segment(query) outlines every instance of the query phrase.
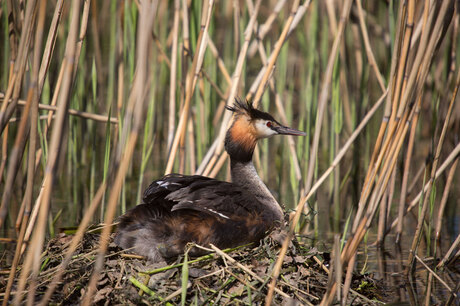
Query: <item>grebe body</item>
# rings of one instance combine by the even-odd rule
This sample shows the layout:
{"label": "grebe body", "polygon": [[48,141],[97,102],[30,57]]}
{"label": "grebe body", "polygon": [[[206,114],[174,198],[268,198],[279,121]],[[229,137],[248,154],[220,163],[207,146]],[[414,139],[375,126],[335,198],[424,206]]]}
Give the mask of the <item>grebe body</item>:
{"label": "grebe body", "polygon": [[[283,223],[283,210],[258,175],[252,163],[252,157],[257,140],[279,134],[301,136],[303,132],[281,125],[269,114],[255,109],[251,103],[245,103],[237,100],[233,107],[226,108],[235,113],[234,120],[226,135],[225,148],[230,158],[232,183],[197,175],[188,176],[177,174],[171,174],[151,183],[144,193],[143,202],[121,216],[114,242],[124,249],[131,249],[134,253],[148,257],[152,262],[176,257],[183,253],[187,243],[192,242],[204,246],[213,244],[220,248],[229,248],[261,240],[268,233]],[[203,254],[202,249],[192,248],[189,255],[196,256]]]}

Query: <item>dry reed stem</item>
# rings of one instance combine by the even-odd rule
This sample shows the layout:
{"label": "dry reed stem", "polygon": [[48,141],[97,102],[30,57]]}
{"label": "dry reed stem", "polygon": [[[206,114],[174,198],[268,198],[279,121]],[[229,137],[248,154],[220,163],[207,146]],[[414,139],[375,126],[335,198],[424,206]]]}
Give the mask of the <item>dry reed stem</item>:
{"label": "dry reed stem", "polygon": [[458,297],[457,296],[456,292],[453,291],[444,280],[440,277],[428,266],[425,263],[417,254],[415,254],[415,258],[423,265],[425,269],[439,281],[446,289],[456,297]]}
{"label": "dry reed stem", "polygon": [[291,222],[290,228],[287,237],[284,239],[283,244],[272,272],[272,281],[270,284],[269,290],[275,286],[277,278],[278,278],[286,252],[294,233],[296,227],[300,219],[300,217],[306,203],[338,165],[359,134],[367,124],[372,117],[384,101],[388,91],[386,91],[373,106],[366,115],[335,157],[331,165],[317,181],[303,198],[298,203],[295,214]]}
{"label": "dry reed stem", "polygon": [[[112,224],[114,218],[119,197],[126,173],[130,164],[141,126],[143,115],[146,88],[148,43],[158,2],[155,1],[151,2],[143,1],[141,5],[139,23],[137,35],[136,62],[136,73],[131,93],[129,98],[127,110],[125,117],[125,122],[129,122],[132,120],[133,124],[130,128],[131,130],[127,136],[126,144],[123,140],[119,144],[119,152],[125,151],[117,171],[113,187],[110,193],[104,221],[106,225],[103,229],[100,238],[98,255],[96,259],[92,275],[86,289],[85,297],[82,303],[84,305],[91,305],[93,296],[99,275],[104,263],[104,258],[108,245]],[[123,132],[126,133],[130,124],[126,124]]]}
{"label": "dry reed stem", "polygon": [[33,92],[29,91],[27,100],[28,102],[25,107],[23,115],[19,124],[18,130],[13,147],[10,153],[10,160],[8,164],[6,179],[4,187],[4,191],[2,195],[2,199],[0,209],[0,229],[3,225],[8,212],[9,203],[13,192],[13,187],[16,176],[19,170],[20,162],[23,156],[26,143],[26,139],[28,138],[29,128],[29,114],[32,102]]}
{"label": "dry reed stem", "polygon": [[[445,171],[450,164],[451,163],[457,159],[460,154],[460,142],[451,152],[444,162],[443,163],[438,169],[436,172],[435,180]],[[422,189],[415,198],[411,201],[406,210],[406,214],[415,207],[419,204],[420,197],[426,193],[428,189],[428,185],[431,183],[427,182]],[[396,218],[389,229],[390,230],[396,226],[398,222],[398,218]]]}
{"label": "dry reed stem", "polygon": [[[353,271],[354,267],[355,269],[356,256],[353,256],[349,262],[348,261],[346,277],[344,282],[343,289],[342,305],[346,305],[345,304],[347,300],[348,294],[351,290],[352,293],[353,291],[351,288],[351,280],[352,282],[351,276],[348,275],[352,273],[347,271]],[[340,292],[340,290],[337,290],[337,292]]]}
{"label": "dry reed stem", "polygon": [[460,71],[457,75],[456,85],[455,86],[449,106],[439,140],[437,145],[432,167],[431,177],[428,183],[428,189],[425,195],[422,208],[419,217],[418,222],[410,250],[409,254],[408,263],[408,268],[406,271],[407,275],[412,267],[412,266],[417,250],[419,242],[420,242],[422,226],[427,212],[429,200],[430,200],[432,187],[434,183],[436,177],[436,173],[438,165],[441,152],[453,109],[460,84]]}
{"label": "dry reed stem", "polygon": [[373,69],[376,76],[379,84],[382,91],[385,91],[386,89],[384,80],[377,65],[374,54],[371,47],[368,34],[367,29],[365,22],[364,17],[361,0],[357,0],[356,2],[357,4],[360,27],[363,36],[363,40],[365,47],[366,52],[369,62],[369,63]]}
{"label": "dry reed stem", "polygon": [[176,92],[177,84],[176,86],[177,70],[177,54],[179,30],[179,20],[180,4],[179,0],[174,0],[174,9],[173,34],[173,38],[171,52],[170,84],[169,97],[169,105],[168,128],[168,133],[167,144],[168,152],[171,147],[174,135],[175,122],[176,108]]}
{"label": "dry reed stem", "polygon": [[[408,55],[410,48],[410,43],[411,41],[414,23],[415,5],[414,0],[409,0],[407,3],[407,19],[405,22],[403,41],[402,47],[398,68],[395,85],[396,87],[392,97],[393,98],[392,109],[390,119],[390,127],[395,118],[400,118],[399,111],[397,115],[396,109],[397,109],[399,103],[400,109],[404,109],[401,105],[406,105],[400,100],[404,93],[403,89],[406,87],[402,84],[406,82],[405,78],[403,83],[403,78],[406,72],[407,67]],[[418,68],[416,65],[414,71]],[[421,52],[417,53],[421,55]]]}
{"label": "dry reed stem", "polygon": [[56,6],[48,33],[48,37],[45,46],[42,57],[42,60],[39,73],[38,82],[38,94],[40,98],[46,76],[49,68],[49,66],[54,49],[56,41],[57,34],[57,30],[61,19],[64,0],[58,0]]}
{"label": "dry reed stem", "polygon": [[442,220],[449,195],[449,193],[451,190],[453,180],[457,167],[460,157],[457,157],[453,163],[449,171],[446,182],[444,190],[441,201],[439,205],[438,213],[436,222],[435,223],[435,239],[436,241],[440,241],[441,236],[439,235],[441,234]]}
{"label": "dry reed stem", "polygon": [[[403,143],[404,137],[407,131],[409,125],[406,121],[407,111],[403,119],[399,121],[405,125],[398,135],[394,138],[398,140],[393,143],[394,149],[389,149],[390,155],[383,166],[381,171],[383,175],[379,177],[378,181],[368,205],[367,211],[364,220],[367,220],[360,229],[362,232],[354,235],[347,243],[345,248],[343,254],[348,254],[344,258],[345,262],[348,262],[348,266],[345,283],[347,284],[344,291],[344,300],[346,300],[350,282],[351,284],[352,273],[356,256],[357,248],[366,231],[368,230],[386,189],[389,181],[393,174],[398,155]],[[384,227],[379,223],[378,243],[382,243],[381,239],[384,237]],[[381,204],[381,214],[386,215],[385,211],[386,207]],[[345,250],[348,245],[353,246],[348,248],[346,253]],[[326,294],[334,295],[334,291]]]}
{"label": "dry reed stem", "polygon": [[[42,202],[44,187],[44,183],[42,180],[42,184],[40,190],[40,191],[35,201],[35,203],[32,209],[32,212],[30,216],[27,224],[27,228],[25,233],[24,242],[26,242],[30,241],[30,238],[32,234],[33,230],[35,226],[35,222],[39,212],[40,206],[41,200]],[[22,256],[26,249],[26,243],[24,243],[21,248],[21,252],[20,256]]]}
{"label": "dry reed stem", "polygon": [[[63,127],[67,113],[68,104],[73,73],[73,65],[76,48],[77,34],[79,19],[79,1],[74,1],[72,5],[71,22],[66,45],[65,57],[64,61],[65,65],[65,72],[62,87],[59,98],[57,116],[51,137],[49,156],[45,172],[44,183],[44,191],[40,209],[39,219],[25,260],[24,269],[22,270],[18,286],[20,293],[24,290],[27,278],[30,273],[32,277],[29,288],[29,302],[33,302],[30,299],[35,291],[36,279],[38,275],[38,270],[40,266],[40,255],[43,247],[45,231],[54,179],[57,168],[57,163],[62,142],[62,137]],[[22,299],[22,295],[15,295],[14,304],[19,304]]]}
{"label": "dry reed stem", "polygon": [[[96,114],[88,112],[72,109],[69,108],[68,111],[69,115],[71,115],[85,119],[93,120],[93,121],[106,123],[109,122],[113,124],[118,124],[118,118],[114,117],[109,117],[105,115]],[[42,110],[49,110],[51,114],[56,111],[57,111],[57,107],[52,105],[38,103],[38,108]],[[27,102],[19,99],[17,103],[18,103],[19,106],[26,106]],[[4,100],[4,94],[0,92],[0,99]],[[11,120],[10,118],[10,122],[14,122]]]}
{"label": "dry reed stem", "polygon": [[251,42],[251,43],[248,49],[248,57],[251,58],[254,56],[257,51],[258,47],[258,44],[262,42],[265,36],[272,27],[273,23],[281,10],[285,4],[286,0],[278,0],[278,1],[275,5],[272,12],[268,17],[264,24],[254,27],[255,40]]}
{"label": "dry reed stem", "polygon": [[[302,181],[302,176],[299,161],[297,156],[296,148],[294,138],[295,137],[287,135],[287,139],[292,160],[292,165],[294,169],[296,178],[298,181]],[[275,84],[272,77],[269,81],[270,90],[272,91],[275,96],[275,104],[277,108],[279,116],[280,116],[282,124],[287,126],[288,122],[286,114],[281,98],[280,94],[276,91]],[[264,49],[262,43],[259,43],[259,53],[265,66],[268,64],[266,54]]]}
{"label": "dry reed stem", "polygon": [[[428,41],[428,34],[422,36],[422,40],[413,66],[414,68],[409,75],[409,81],[404,83],[401,95],[403,97],[397,107],[395,100],[393,102],[392,111],[390,119],[389,132],[388,132],[391,137],[388,137],[383,146],[384,149],[380,151],[380,155],[375,164],[378,167],[386,155],[387,149],[392,148],[388,144],[393,141],[392,136],[397,128],[397,125],[394,124],[394,118],[400,118],[403,110],[405,109],[407,99],[410,95],[407,93],[414,94],[421,94],[420,90],[415,91],[415,87],[421,87],[426,77],[429,65],[428,64],[433,55],[433,49],[437,41],[435,38]],[[355,219],[354,227],[356,227],[356,221],[358,221],[361,215],[362,209],[364,206],[371,187],[366,184],[360,202],[360,209]],[[371,179],[365,181],[369,184],[372,184],[374,178],[377,173],[377,169],[367,172],[372,172]],[[435,27],[432,32],[437,33],[441,25],[440,18],[437,18]],[[441,13],[446,11],[447,6],[444,2]],[[410,39],[407,38],[404,45],[409,44]],[[406,28],[406,34],[407,32],[407,27],[412,27],[412,24],[408,24]],[[395,112],[398,107],[398,113],[395,116]],[[429,16],[431,17],[430,22],[433,17],[433,13]],[[403,73],[398,71],[399,75],[403,75]],[[398,97],[399,93],[397,92],[395,97]],[[415,83],[415,79],[417,77],[417,83]],[[411,11],[409,8],[409,15]],[[423,65],[419,66],[421,62]],[[407,91],[405,89],[407,85]]]}
{"label": "dry reed stem", "polygon": [[[254,105],[257,107],[258,101],[257,94],[262,94],[273,71],[274,64],[284,43],[289,35],[298,23],[306,11],[311,1],[306,1],[301,11],[297,2],[294,2],[291,12],[291,14],[283,29],[282,33],[278,39],[274,49],[270,56],[266,61],[268,61],[268,65],[264,65],[253,83],[249,92],[246,97],[247,100],[253,100]],[[215,152],[208,152],[209,155],[214,154],[206,164],[202,162],[197,172],[207,176],[213,168],[212,173],[217,173],[221,168],[214,169],[216,160],[221,161],[225,155],[221,155],[222,153],[225,133],[228,127],[228,123],[231,117],[231,114],[225,113],[218,140],[217,138],[218,145]],[[245,42],[241,50],[237,63],[237,68],[239,65],[241,56],[245,57],[251,34],[250,29],[253,27],[251,19],[245,31]],[[236,90],[238,83],[232,82],[231,92],[227,100],[227,105],[230,105],[234,98],[234,94],[232,97],[232,92]],[[243,63],[244,57],[241,60],[241,68]],[[255,16],[255,9],[251,16]],[[241,70],[236,68],[235,71]],[[256,97],[252,98],[255,94]],[[207,167],[202,171],[205,166]],[[254,94],[257,88],[257,92]]]}
{"label": "dry reed stem", "polygon": [[[4,101],[0,113],[0,133],[2,132],[17,105],[17,101],[21,87],[21,82],[25,71],[27,54],[29,48],[33,30],[33,24],[36,12],[36,0],[33,0],[27,3],[26,10],[26,14],[24,22],[24,31],[21,36],[17,61],[14,64],[14,74],[18,76],[10,78],[15,82],[10,84],[7,93],[8,100]],[[22,158],[28,131],[28,116],[31,103],[29,103],[24,112],[15,141],[10,159],[10,162],[8,166],[7,177],[5,185],[5,190],[2,196],[2,201],[0,207],[0,229],[3,225],[7,213],[10,199],[12,192],[12,188],[19,166],[19,162]],[[9,104],[7,102],[9,99],[9,92],[13,98],[13,102]],[[32,97],[29,92],[28,102],[31,102]]]}
{"label": "dry reed stem", "polygon": [[[371,157],[369,164],[370,165],[365,177],[358,205],[358,209],[352,227],[352,231],[355,232],[357,227],[365,205],[363,204],[370,191],[372,182],[376,171],[378,170],[373,166],[379,163],[374,163],[378,157],[381,150],[391,113],[391,100],[394,94],[395,88],[395,78],[396,70],[398,67],[399,54],[402,41],[402,36],[400,35],[404,24],[403,20],[406,12],[405,7],[405,2],[401,1],[398,11],[398,19],[400,21],[396,30],[396,36],[394,49],[392,53],[389,87],[389,93],[387,96],[384,112],[381,124]],[[391,134],[386,136],[391,138]]]}
{"label": "dry reed stem", "polygon": [[287,20],[283,28],[283,30],[280,36],[275,44],[274,49],[266,66],[266,70],[264,74],[253,99],[254,106],[257,107],[267,84],[269,78],[272,74],[274,67],[276,61],[278,57],[282,47],[283,46],[295,15],[299,7],[300,0],[295,0],[292,5],[292,7],[289,18]]}
{"label": "dry reed stem", "polygon": [[[334,276],[330,275],[331,279],[333,276],[333,281],[339,286],[341,285],[343,268],[342,270],[342,264],[340,260],[340,237],[338,234],[334,235],[333,254],[333,270]],[[337,299],[338,301],[342,301],[341,296],[341,291],[337,289]]]}
{"label": "dry reed stem", "polygon": [[371,205],[377,205],[382,195],[385,190],[390,176],[393,171],[396,160],[403,141],[407,132],[409,125],[408,117],[409,115],[408,110],[401,119],[397,121],[400,123],[395,130],[396,134],[394,134],[392,141],[388,141],[388,150],[386,154],[382,155],[382,159],[381,163],[384,163],[380,167],[380,171],[382,175],[378,176],[373,192],[370,199],[368,203],[368,212]]}
{"label": "dry reed stem", "polygon": [[414,94],[421,94],[421,87],[423,86],[428,70],[430,66],[429,63],[432,58],[434,50],[439,38],[438,34],[443,22],[450,1],[442,2],[440,11],[436,16],[435,24],[433,28],[431,28],[436,9],[433,9],[428,18],[426,30],[422,34],[421,41],[413,65],[414,68],[411,72],[407,81],[407,90],[400,96],[402,97],[398,108],[397,117],[400,117],[409,100],[413,97]]}
{"label": "dry reed stem", "polygon": [[[244,43],[240,51],[234,71],[232,75],[232,82],[230,88],[226,105],[231,105],[233,101],[236,96],[237,89],[240,82],[244,62],[246,58],[247,49],[253,32],[252,29],[254,26],[258,12],[260,6],[261,0],[258,0],[255,7],[253,14],[252,14],[244,33]],[[231,116],[230,112],[225,112],[219,132],[218,136],[215,140],[215,147],[214,144],[210,147],[212,148],[214,147],[214,151],[209,150],[207,154],[210,154],[209,162],[206,164],[202,162],[198,169],[199,173],[201,169],[205,169],[203,175],[209,173],[217,160],[223,149],[224,141],[225,134],[228,127]]]}
{"label": "dry reed stem", "polygon": [[[460,234],[458,234],[455,240],[451,246],[448,251],[443,258],[438,264],[436,267],[436,269],[442,269],[451,258],[451,257],[453,253],[460,245]],[[459,249],[456,256],[458,256],[460,251]]]}
{"label": "dry reed stem", "polygon": [[[247,267],[240,263],[224,252],[212,244],[210,244],[210,247],[220,256],[225,260],[235,265],[254,278],[263,284],[265,281],[255,273]],[[290,296],[279,289],[275,287],[275,291],[279,294],[286,298],[289,298]]]}
{"label": "dry reed stem", "polygon": [[407,150],[405,162],[404,166],[402,183],[401,188],[401,192],[398,211],[398,216],[399,220],[398,225],[396,232],[396,243],[400,242],[402,232],[404,209],[407,197],[408,177],[409,179],[411,160],[412,162],[412,156],[413,150],[415,143],[416,129],[418,121],[421,101],[421,95],[417,102],[414,118],[413,117],[412,122],[411,129],[409,137]]}
{"label": "dry reed stem", "polygon": [[219,54],[219,52],[216,47],[208,33],[205,34],[208,35],[208,43],[209,49],[217,61],[217,64],[224,78],[228,85],[231,85],[232,81],[227,69],[226,70],[225,64],[223,60]]}
{"label": "dry reed stem", "polygon": [[[0,173],[4,173],[4,170],[6,166],[8,147],[8,126],[9,128],[8,124],[5,129],[5,132],[2,139],[1,157],[0,166]],[[3,179],[3,175],[1,175],[0,178],[0,183],[2,183]]]}
{"label": "dry reed stem", "polygon": [[[191,52],[189,37],[189,22],[188,13],[187,0],[182,0],[182,6],[181,4],[182,10],[182,32],[183,30],[182,36],[183,52],[184,58],[186,55],[190,56]],[[186,66],[187,62],[185,61],[184,61]]]}
{"label": "dry reed stem", "polygon": [[322,123],[329,93],[330,83],[331,83],[334,65],[339,46],[343,36],[344,30],[351,10],[352,0],[347,0],[343,5],[337,34],[334,39],[333,45],[328,58],[328,62],[322,83],[320,96],[318,101],[317,116],[316,116],[313,140],[309,156],[308,170],[305,185],[306,192],[308,193],[312,186],[315,166],[319,147],[319,141]]}
{"label": "dry reed stem", "polygon": [[24,237],[25,231],[29,217],[33,198],[33,188],[35,173],[35,158],[37,137],[38,97],[38,90],[37,86],[39,67],[40,52],[42,40],[45,17],[46,1],[42,0],[39,6],[39,18],[37,24],[37,29],[35,32],[35,47],[33,56],[32,77],[31,85],[29,89],[29,97],[31,97],[30,105],[31,109],[30,114],[30,133],[27,164],[27,178],[26,189],[23,204],[21,207],[21,211],[25,211],[25,217],[23,218],[21,213],[19,214],[21,219],[23,219],[21,226],[13,260],[11,267],[7,285],[5,291],[5,295],[3,305],[7,304],[14,279],[15,272],[20,259],[20,251]]}
{"label": "dry reed stem", "polygon": [[[27,57],[32,35],[32,31],[36,12],[36,7],[37,1],[33,0],[27,3],[23,27],[23,32],[20,39],[17,57],[14,62],[13,73],[17,76],[10,79],[15,81],[12,83],[13,89],[12,94],[13,102],[6,107],[5,102],[0,112],[0,133],[4,130],[8,120],[12,115],[16,107],[16,102],[19,96],[22,85],[22,82],[25,72]],[[1,215],[0,217],[0,227],[1,225]]]}
{"label": "dry reed stem", "polygon": [[[7,101],[9,101],[13,93],[14,85],[16,84],[17,74],[18,73],[13,72],[10,76],[9,81],[6,92],[4,101],[1,107],[0,112],[0,127],[4,126],[3,125],[3,121],[5,120],[5,122],[8,120],[5,118],[6,114],[6,109],[8,105]],[[0,128],[0,132],[2,131]],[[6,127],[6,122],[5,125]]]}
{"label": "dry reed stem", "polygon": [[57,268],[57,273],[53,277],[48,286],[48,288],[43,297],[39,305],[48,305],[49,300],[51,297],[57,286],[61,281],[62,276],[66,270],[67,265],[69,264],[76,249],[78,245],[82,239],[87,227],[91,221],[93,216],[96,212],[96,210],[99,206],[106,187],[106,183],[104,181],[100,186],[93,199],[88,209],[85,213],[80,223],[76,232],[73,237],[67,250],[65,256],[63,260]]}
{"label": "dry reed stem", "polygon": [[185,133],[186,129],[186,124],[188,120],[191,101],[203,59],[207,44],[207,35],[203,34],[208,31],[208,29],[211,17],[211,13],[215,2],[211,0],[208,2],[204,1],[205,7],[208,8],[205,15],[205,9],[203,9],[201,27],[197,44],[197,51],[194,56],[192,66],[189,71],[186,78],[186,83],[185,100],[178,125],[171,148],[165,171],[165,175],[172,172],[175,158],[179,144]]}

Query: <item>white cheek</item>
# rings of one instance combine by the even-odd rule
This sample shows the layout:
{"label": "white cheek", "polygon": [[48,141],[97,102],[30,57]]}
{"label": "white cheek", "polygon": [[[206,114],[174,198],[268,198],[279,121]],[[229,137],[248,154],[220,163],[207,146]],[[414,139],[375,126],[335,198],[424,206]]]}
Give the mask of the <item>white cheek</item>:
{"label": "white cheek", "polygon": [[267,121],[263,120],[260,120],[255,123],[255,127],[259,138],[264,138],[269,137],[276,134],[276,132],[267,126]]}

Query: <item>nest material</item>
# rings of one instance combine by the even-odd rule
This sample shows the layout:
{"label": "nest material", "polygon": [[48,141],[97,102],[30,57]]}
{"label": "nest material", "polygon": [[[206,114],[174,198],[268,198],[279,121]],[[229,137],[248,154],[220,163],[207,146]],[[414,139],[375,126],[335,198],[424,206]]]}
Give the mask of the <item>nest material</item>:
{"label": "nest material", "polygon": [[[173,263],[157,263],[153,264],[141,259],[131,257],[112,243],[110,244],[104,267],[98,281],[93,303],[101,305],[124,304],[151,304],[164,303],[179,304],[185,296],[186,304],[260,304],[264,301],[269,281],[268,277],[272,269],[279,250],[279,233],[262,240],[260,245],[254,248],[244,248],[235,250],[228,253],[238,263],[232,263],[227,259],[215,253],[195,259],[190,257],[184,270],[184,258],[179,258]],[[286,256],[277,286],[285,294],[275,293],[276,303],[319,304],[328,286],[328,275],[324,267],[328,265],[329,254],[303,247],[293,241]],[[90,279],[98,248],[99,234],[86,234],[79,246],[64,274],[61,282],[52,297],[51,303],[70,305],[80,303]],[[63,259],[66,247],[73,236],[61,234],[48,242],[39,279],[39,285],[37,289],[37,301],[41,298]],[[382,293],[377,288],[376,281],[368,276],[354,275],[352,287],[360,292],[352,290],[346,305],[376,304],[373,300],[382,300]],[[182,284],[187,284],[186,294],[182,297],[184,292]],[[363,283],[369,284],[366,288],[362,288]],[[251,271],[242,270],[242,266]]]}

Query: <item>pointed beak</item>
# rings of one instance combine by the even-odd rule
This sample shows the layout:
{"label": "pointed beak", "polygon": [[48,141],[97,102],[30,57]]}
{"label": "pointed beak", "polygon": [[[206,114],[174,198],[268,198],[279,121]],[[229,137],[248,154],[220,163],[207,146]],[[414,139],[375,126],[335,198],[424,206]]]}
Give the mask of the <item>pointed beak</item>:
{"label": "pointed beak", "polygon": [[273,129],[279,134],[284,135],[301,136],[305,136],[306,134],[305,132],[291,128],[284,126],[281,125],[274,128]]}

